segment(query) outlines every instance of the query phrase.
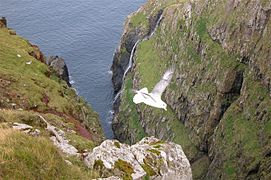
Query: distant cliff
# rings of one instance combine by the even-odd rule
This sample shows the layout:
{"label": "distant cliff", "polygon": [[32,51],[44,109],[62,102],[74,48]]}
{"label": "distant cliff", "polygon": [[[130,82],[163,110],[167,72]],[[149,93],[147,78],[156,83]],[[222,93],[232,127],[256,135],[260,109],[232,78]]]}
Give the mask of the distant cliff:
{"label": "distant cliff", "polygon": [[[270,44],[271,36],[271,1],[239,1],[235,0],[223,1],[219,0],[195,1],[172,1],[150,0],[135,13],[128,17],[120,45],[115,55],[113,65],[113,83],[116,93],[121,89],[122,76],[128,64],[132,50],[137,40],[146,37],[151,30],[158,14],[162,12],[162,19],[154,35],[147,40],[140,42],[134,56],[134,64],[131,72],[127,74],[123,83],[123,91],[119,99],[115,103],[115,115],[113,123],[114,133],[119,140],[126,142],[135,143],[144,136],[153,135],[159,138],[172,140],[182,146],[192,165],[192,171],[194,179],[267,179],[271,177],[271,89],[271,48]],[[159,80],[163,72],[172,64],[176,64],[177,68],[172,82],[165,92],[163,98],[171,108],[166,112],[141,104],[137,106],[132,102],[133,93],[129,89],[139,89],[145,87],[151,89]]]}

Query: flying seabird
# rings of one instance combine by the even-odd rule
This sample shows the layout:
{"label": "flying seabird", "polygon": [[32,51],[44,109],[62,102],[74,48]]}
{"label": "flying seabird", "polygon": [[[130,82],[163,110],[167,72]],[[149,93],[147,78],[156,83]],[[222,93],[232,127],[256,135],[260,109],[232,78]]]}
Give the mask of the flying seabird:
{"label": "flying seabird", "polygon": [[161,109],[167,110],[167,105],[166,103],[162,101],[161,97],[166,88],[169,84],[172,78],[175,69],[173,66],[166,71],[160,81],[158,82],[150,93],[148,93],[148,89],[145,87],[138,91],[139,90],[132,90],[137,94],[133,97],[133,101],[135,104],[144,103],[150,106],[158,108],[163,108]]}

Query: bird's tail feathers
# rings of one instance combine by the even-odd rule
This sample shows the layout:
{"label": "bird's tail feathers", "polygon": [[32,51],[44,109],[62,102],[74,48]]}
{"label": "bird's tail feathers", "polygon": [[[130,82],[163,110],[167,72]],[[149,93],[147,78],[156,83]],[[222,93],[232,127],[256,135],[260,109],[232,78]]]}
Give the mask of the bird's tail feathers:
{"label": "bird's tail feathers", "polygon": [[136,104],[142,103],[144,98],[143,98],[142,94],[147,93],[148,93],[148,89],[146,87],[144,88],[143,88],[139,90],[131,89],[132,92],[136,93],[134,97],[133,98],[133,102]]}
{"label": "bird's tail feathers", "polygon": [[141,94],[136,94],[133,98],[133,102],[136,104],[144,102],[142,100],[142,98]]}

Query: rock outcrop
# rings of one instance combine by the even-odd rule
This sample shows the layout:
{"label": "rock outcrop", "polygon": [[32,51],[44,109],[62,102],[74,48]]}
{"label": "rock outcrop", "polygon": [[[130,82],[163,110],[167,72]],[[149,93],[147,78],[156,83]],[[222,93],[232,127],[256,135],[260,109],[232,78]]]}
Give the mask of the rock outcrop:
{"label": "rock outcrop", "polygon": [[4,28],[7,27],[7,22],[5,17],[1,17],[3,18],[0,18],[0,28]]}
{"label": "rock outcrop", "polygon": [[65,62],[63,58],[56,56],[52,56],[48,58],[47,63],[57,74],[59,77],[60,78],[65,81],[68,85],[69,86],[71,86],[69,79],[69,76],[68,69]]}
{"label": "rock outcrop", "polygon": [[55,146],[56,146],[64,153],[68,155],[79,155],[78,151],[74,146],[70,144],[68,139],[67,139],[64,131],[60,129],[59,129],[52,125],[47,121],[45,119],[43,116],[39,115],[39,116],[46,125],[46,130],[50,132],[51,136],[50,138],[53,142]]}
{"label": "rock outcrop", "polygon": [[33,56],[34,58],[43,63],[47,63],[46,62],[45,58],[43,54],[40,50],[38,46],[36,45],[31,44],[31,45],[33,48],[33,49],[30,53],[29,51],[29,55]]}
{"label": "rock outcrop", "polygon": [[141,179],[145,177],[149,177],[152,179],[162,179],[166,180],[170,179],[179,180],[187,180],[192,179],[192,175],[190,165],[180,145],[174,143],[168,142],[163,142],[153,137],[149,137],[143,139],[139,142],[131,146],[124,144],[119,143],[119,141],[115,140],[107,140],[103,142],[100,146],[94,148],[92,152],[87,155],[85,162],[89,168],[95,169],[99,171],[103,177],[108,177],[112,176],[120,178],[124,178]]}
{"label": "rock outcrop", "polygon": [[17,122],[13,123],[13,124],[12,128],[23,132],[29,134],[33,136],[38,136],[40,135],[40,131],[39,129],[35,129],[31,126],[23,123],[15,123]]}
{"label": "rock outcrop", "polygon": [[[152,135],[165,140],[170,140],[181,145],[191,164],[194,179],[219,179],[270,178],[271,174],[268,170],[271,164],[270,154],[271,148],[270,133],[271,115],[270,111],[271,103],[270,97],[271,61],[270,47],[271,27],[271,2],[258,0],[252,1],[224,1],[220,0],[194,1],[172,1],[150,0],[127,20],[120,47],[118,61],[114,59],[113,66],[117,68],[121,64],[127,64],[126,51],[125,46],[134,38],[127,35],[136,30],[143,38],[150,26],[149,18],[163,9],[163,18],[154,36],[138,45],[134,58],[135,63],[131,72],[127,74],[124,83],[124,90],[116,108],[113,124],[114,133],[120,141],[134,143],[143,137]],[[166,112],[141,104],[136,106],[132,101],[133,94],[129,89],[139,89],[145,87],[151,89],[159,80],[166,68],[176,63],[176,71],[171,84],[162,97],[171,108]],[[113,70],[113,76],[118,76],[119,71]],[[114,81],[115,89],[119,88]]]}

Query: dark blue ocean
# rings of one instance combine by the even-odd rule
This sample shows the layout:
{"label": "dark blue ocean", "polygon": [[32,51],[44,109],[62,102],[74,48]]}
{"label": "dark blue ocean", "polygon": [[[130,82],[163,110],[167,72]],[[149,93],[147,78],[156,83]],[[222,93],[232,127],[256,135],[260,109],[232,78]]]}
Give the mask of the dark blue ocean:
{"label": "dark blue ocean", "polygon": [[111,81],[110,67],[112,63],[113,55],[115,50],[118,45],[123,29],[123,24],[127,15],[137,10],[146,0],[0,0],[0,16],[4,16],[7,18],[9,27],[15,29],[18,34],[38,45],[46,56],[55,55],[63,57],[67,64],[73,85],[76,89],[79,95],[84,97],[93,108],[99,113],[102,125],[107,138],[113,138],[111,126],[112,115],[110,111],[112,107],[113,91]]}

